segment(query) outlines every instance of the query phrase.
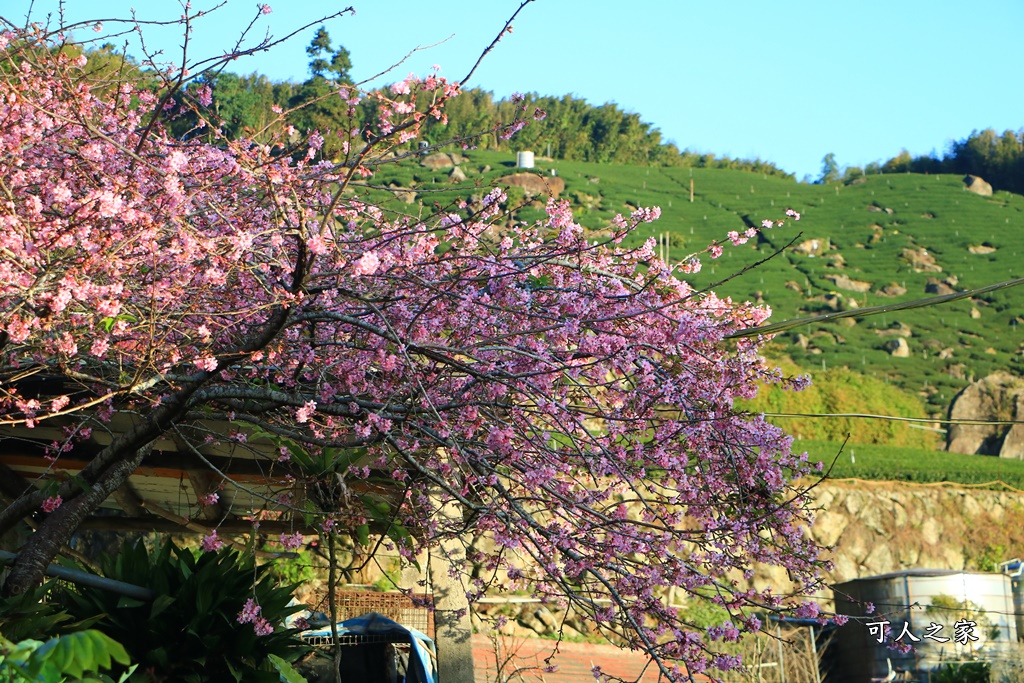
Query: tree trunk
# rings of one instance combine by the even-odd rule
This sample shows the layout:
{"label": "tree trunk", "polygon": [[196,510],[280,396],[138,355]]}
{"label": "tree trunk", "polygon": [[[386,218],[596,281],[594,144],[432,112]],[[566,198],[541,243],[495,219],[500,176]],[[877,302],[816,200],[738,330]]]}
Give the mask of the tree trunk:
{"label": "tree trunk", "polygon": [[14,563],[3,589],[5,595],[21,595],[43,581],[47,566],[76,531],[81,521],[99,506],[109,495],[126,481],[139,465],[149,448],[139,448],[128,458],[118,461],[103,471],[90,489],[64,503],[46,518],[21,550],[18,560]]}
{"label": "tree trunk", "polygon": [[[161,435],[185,413],[188,400],[201,385],[197,382],[193,386],[185,388],[153,410],[143,421],[115,439],[89,462],[79,475],[79,481],[72,479],[63,483],[57,493],[64,499],[77,498],[81,482],[95,486],[107,476],[107,472],[126,459],[131,460],[142,449]],[[49,494],[40,490],[33,489],[16,500],[0,513],[0,535],[4,534],[20,521],[37,510]]]}

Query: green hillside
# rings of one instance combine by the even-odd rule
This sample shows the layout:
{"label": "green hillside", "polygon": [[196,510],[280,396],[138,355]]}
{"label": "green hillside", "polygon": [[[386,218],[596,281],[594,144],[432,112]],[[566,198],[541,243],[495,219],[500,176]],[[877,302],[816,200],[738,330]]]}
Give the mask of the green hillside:
{"label": "green hillside", "polygon": [[[581,224],[600,231],[612,216],[638,206],[661,206],[662,219],[637,231],[625,244],[634,245],[653,235],[667,233],[670,259],[674,262],[732,231],[782,217],[788,207],[800,212],[803,218],[742,247],[727,247],[721,260],[705,260],[704,271],[690,278],[695,286],[707,286],[794,243],[762,266],[715,288],[719,294],[765,302],[773,308],[772,322],[848,308],[896,303],[926,297],[929,280],[957,290],[980,287],[1024,275],[1024,196],[1001,192],[987,198],[966,191],[959,175],[874,174],[849,185],[810,185],[779,177],[734,170],[646,167],[539,160],[535,172],[549,176],[553,169],[567,185],[561,196],[572,200]],[[1018,328],[1024,321],[1024,289],[1011,289],[940,306],[809,326],[778,337],[773,350],[809,370],[845,367],[875,376],[921,396],[932,416],[944,413],[950,400],[972,377],[981,377],[999,369],[1024,370],[1024,333]],[[393,203],[397,209],[416,214],[418,205],[470,197],[514,170],[508,153],[467,152],[460,166],[469,180],[451,185],[448,169],[433,171],[416,164],[381,166],[373,184],[415,186],[416,204]],[[907,340],[910,357],[894,357],[884,346],[903,335]],[[519,211],[522,220],[541,216],[540,203]],[[512,199],[522,198],[522,189],[512,188]],[[688,198],[691,178],[695,199]]]}

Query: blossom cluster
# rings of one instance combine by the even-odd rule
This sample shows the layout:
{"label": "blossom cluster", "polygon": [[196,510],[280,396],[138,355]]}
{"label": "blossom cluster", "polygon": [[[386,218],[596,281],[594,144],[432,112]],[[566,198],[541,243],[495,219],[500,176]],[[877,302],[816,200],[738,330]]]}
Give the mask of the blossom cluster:
{"label": "blossom cluster", "polygon": [[261,611],[261,606],[255,603],[253,599],[249,598],[236,618],[236,621],[240,624],[246,624],[251,623],[257,636],[262,636],[269,635],[274,632],[274,627],[268,620],[260,615]]}

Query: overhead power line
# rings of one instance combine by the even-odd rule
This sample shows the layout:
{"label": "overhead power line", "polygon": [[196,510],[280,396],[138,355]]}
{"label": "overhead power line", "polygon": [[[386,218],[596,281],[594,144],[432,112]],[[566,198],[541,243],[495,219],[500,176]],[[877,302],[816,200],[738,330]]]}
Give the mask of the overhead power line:
{"label": "overhead power line", "polygon": [[725,338],[736,338],[778,333],[810,324],[846,318],[857,318],[903,310],[925,307],[954,301],[1024,284],[1024,278],[1017,278],[979,288],[906,302],[862,308],[785,321],[738,331],[728,334]]}

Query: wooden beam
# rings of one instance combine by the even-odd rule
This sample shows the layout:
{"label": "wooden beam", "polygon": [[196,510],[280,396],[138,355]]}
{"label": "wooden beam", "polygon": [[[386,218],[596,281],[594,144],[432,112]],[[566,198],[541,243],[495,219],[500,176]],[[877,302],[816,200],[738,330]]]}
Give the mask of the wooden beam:
{"label": "wooden beam", "polygon": [[[195,494],[197,503],[210,494],[216,493],[224,480],[218,475],[207,469],[189,469],[187,472],[188,478]],[[208,521],[213,521],[230,515],[230,505],[219,499],[217,504],[202,506],[203,517]]]}
{"label": "wooden beam", "polygon": [[[185,525],[176,520],[185,520],[164,510],[170,518],[166,518],[153,515],[142,517],[126,517],[104,516],[86,517],[78,528],[84,531],[114,531],[146,533],[151,532],[207,535],[213,530],[201,524],[191,523]],[[253,527],[254,521],[241,519],[226,519],[216,525],[218,532],[227,535],[243,535],[257,532],[273,536],[283,533],[300,533],[304,536],[319,536],[321,532],[315,527],[308,526],[300,521],[262,520],[257,529]],[[384,524],[370,521],[369,525],[371,535],[383,535],[387,530]],[[152,511],[152,506],[147,504],[147,509]]]}
{"label": "wooden beam", "polygon": [[35,486],[20,475],[20,474],[2,462],[0,462],[0,493],[11,500],[16,500],[26,493],[34,490]]}
{"label": "wooden beam", "polygon": [[144,508],[144,502],[129,481],[125,481],[120,487],[113,492],[112,496],[117,503],[125,513],[131,516],[142,516],[146,514]]}
{"label": "wooden beam", "polygon": [[[148,532],[209,534],[212,530],[199,524],[186,525],[172,519],[152,515],[143,517],[118,517],[110,516],[86,517],[78,528],[84,531],[107,531]],[[226,534],[247,534],[256,531],[269,534],[291,533],[298,532],[306,536],[318,536],[319,531],[302,523],[293,523],[288,521],[266,520],[260,522],[258,529],[254,529],[252,520],[229,519],[217,524],[217,531]],[[167,513],[180,520],[185,521],[172,513]],[[152,506],[147,504],[147,509],[152,510]]]}
{"label": "wooden beam", "polygon": [[[272,468],[271,462],[238,459],[234,458],[209,458],[211,463],[233,479],[244,481],[285,482],[287,475],[298,476],[297,472],[279,465]],[[171,453],[148,455],[136,471],[139,475],[178,479],[186,475],[189,470],[210,470],[206,464],[186,454]],[[50,464],[42,459],[41,455],[26,454],[22,453],[0,453],[0,463],[16,469],[45,470]],[[65,455],[56,462],[61,469],[71,472],[81,471],[90,461]]]}
{"label": "wooden beam", "polygon": [[[223,525],[218,525],[217,529],[213,529],[177,515],[153,503],[144,502],[144,507],[158,516],[178,526],[177,532],[181,532],[186,529],[191,532],[208,536],[223,529]],[[267,558],[295,557],[294,553],[285,552],[281,553],[268,552],[249,548],[246,544],[240,543],[228,538],[222,538],[222,542],[244,552],[252,552],[255,556]],[[249,533],[253,530],[251,521],[248,525]]]}

